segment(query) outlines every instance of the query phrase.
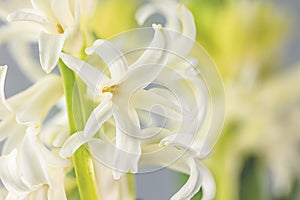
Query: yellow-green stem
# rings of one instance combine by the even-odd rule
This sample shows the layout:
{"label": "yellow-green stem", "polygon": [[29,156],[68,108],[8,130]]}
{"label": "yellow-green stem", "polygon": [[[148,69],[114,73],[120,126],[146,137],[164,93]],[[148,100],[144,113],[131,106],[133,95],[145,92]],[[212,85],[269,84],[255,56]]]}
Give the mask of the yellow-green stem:
{"label": "yellow-green stem", "polygon": [[[91,156],[85,147],[86,146],[81,146],[76,152],[73,156],[73,163],[75,171],[80,197],[81,200],[95,200],[99,199],[98,197],[94,171],[93,164]],[[65,65],[61,60],[59,63],[60,70],[62,77],[64,86],[68,116],[70,132],[71,135],[76,132],[78,127],[75,125],[77,124],[76,119],[74,116],[73,105],[75,99],[76,102],[76,98],[80,98],[80,96],[74,94],[74,89],[79,89],[75,87],[76,83],[76,78],[72,70],[65,66]],[[80,90],[76,92],[80,94]],[[81,124],[85,122],[77,122]],[[80,99],[77,101],[81,101]],[[84,111],[81,112],[84,113]]]}

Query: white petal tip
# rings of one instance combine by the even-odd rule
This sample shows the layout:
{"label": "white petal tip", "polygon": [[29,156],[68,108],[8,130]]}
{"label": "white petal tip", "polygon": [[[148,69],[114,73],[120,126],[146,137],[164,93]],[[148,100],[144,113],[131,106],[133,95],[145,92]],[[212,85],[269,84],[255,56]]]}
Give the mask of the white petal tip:
{"label": "white petal tip", "polygon": [[10,22],[14,20],[14,18],[15,14],[13,13],[11,14],[9,14],[6,18],[7,21]]}
{"label": "white petal tip", "polygon": [[102,45],[105,41],[106,40],[99,39],[97,40],[96,40],[92,46],[85,49],[85,53],[88,55],[90,55],[94,54],[95,50],[97,47]]}
{"label": "white petal tip", "polygon": [[114,170],[113,170],[112,174],[113,172],[113,176],[114,180],[119,180],[121,178],[122,174],[121,172]]}
{"label": "white petal tip", "polygon": [[1,71],[6,71],[8,67],[7,65],[2,65],[4,66],[0,66],[0,71],[3,72]]}
{"label": "white petal tip", "polygon": [[56,67],[54,66],[49,66],[51,67],[48,66],[44,66],[42,67],[43,69],[47,74],[51,73],[51,71]]}

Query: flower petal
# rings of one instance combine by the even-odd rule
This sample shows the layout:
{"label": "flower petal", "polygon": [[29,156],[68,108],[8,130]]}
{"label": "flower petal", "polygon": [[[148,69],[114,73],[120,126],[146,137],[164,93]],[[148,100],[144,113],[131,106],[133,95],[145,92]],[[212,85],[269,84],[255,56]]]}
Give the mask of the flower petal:
{"label": "flower petal", "polygon": [[[194,22],[194,18],[192,14],[184,5],[180,5],[178,9],[178,17],[181,22],[182,26],[182,30],[179,33],[181,34],[176,33],[172,33],[173,41],[174,39],[174,44],[172,50],[178,55],[184,56],[187,55],[194,45],[195,44],[196,32],[196,26]],[[172,29],[172,27],[168,27],[166,28]]]}
{"label": "flower petal", "polygon": [[121,77],[125,75],[128,69],[127,61],[126,60],[122,52],[115,46],[110,42],[106,40],[96,40],[93,45],[93,46],[86,49],[86,53],[89,55],[96,53],[97,53],[97,55],[101,57],[110,71],[111,77],[113,80],[117,81],[121,79]]}
{"label": "flower petal", "polygon": [[97,92],[99,94],[103,93],[100,90],[99,84],[100,86],[107,83],[108,83],[110,79],[103,73],[99,70],[85,62],[79,59],[69,55],[62,53],[61,52],[60,56],[63,62],[71,69],[77,73],[80,77],[88,86],[93,92]]}
{"label": "flower petal", "polygon": [[21,154],[21,163],[23,174],[24,180],[31,186],[33,186],[41,184],[47,184],[50,182],[49,179],[46,161],[36,140],[36,136],[32,133],[28,132],[24,137],[22,148],[20,152]]}
{"label": "flower petal", "polygon": [[59,59],[59,55],[63,48],[63,47],[65,40],[65,35],[63,34],[50,34],[43,32],[41,32],[39,40],[39,52],[41,64],[43,69],[46,73],[50,73],[57,64]]}
{"label": "flower petal", "polygon": [[128,103],[127,98],[121,99],[123,98],[116,98],[118,99],[113,99],[112,111],[115,122],[117,127],[127,134],[136,137],[138,137],[140,133],[140,125],[138,117],[136,112],[132,106],[126,104]]}
{"label": "flower petal", "polygon": [[128,97],[131,97],[138,89],[142,89],[144,88],[154,81],[160,73],[164,67],[164,65],[158,64],[148,64],[133,69],[128,72],[116,89],[117,93],[120,92]]}
{"label": "flower petal", "polygon": [[150,45],[146,48],[145,49],[144,53],[140,56],[138,60],[133,63],[130,67],[130,69],[132,69],[145,65],[154,64],[163,65],[167,62],[167,58],[169,53],[168,51],[171,49],[172,41],[168,31],[164,29],[159,25],[153,24],[154,34],[153,38]]}
{"label": "flower petal", "polygon": [[4,88],[5,90],[4,84],[5,86],[5,79],[7,71],[7,66],[0,66],[0,112],[0,119],[2,119],[4,118],[11,113],[11,109],[6,100],[5,95]]}
{"label": "flower petal", "polygon": [[34,123],[39,126],[42,120],[48,112],[51,107],[62,97],[63,91],[62,83],[60,77],[56,75],[50,75],[46,76],[31,87],[24,91],[8,99],[8,103],[16,114],[16,118],[19,123],[26,124],[30,124]]}
{"label": "flower petal", "polygon": [[60,200],[67,200],[66,195],[65,188],[64,183],[65,185],[65,181],[66,173],[64,168],[52,168],[54,169],[50,169],[49,171],[51,182],[50,188],[48,190],[48,196],[49,198],[49,193],[53,193],[50,195],[53,196],[53,200],[59,199]]}
{"label": "flower petal", "polygon": [[161,14],[166,18],[167,27],[173,30],[180,30],[180,24],[177,18],[177,16],[174,17],[174,12],[177,8],[178,4],[173,1],[164,1],[163,3],[159,2],[150,3],[146,4],[139,8],[137,12],[135,17],[139,25],[143,25],[146,21],[152,15],[156,13],[160,13]]}
{"label": "flower petal", "polygon": [[84,133],[86,137],[93,137],[100,128],[104,122],[106,122],[112,115],[112,110],[111,112],[112,105],[111,101],[112,95],[111,93],[106,93],[102,96],[104,96],[104,98],[100,104],[93,110],[89,117],[87,121],[84,129]]}
{"label": "flower petal", "polygon": [[174,195],[172,196],[171,200],[190,199],[198,192],[201,186],[203,187],[203,195],[202,199],[207,200],[211,200],[214,198],[215,192],[215,184],[213,179],[209,171],[204,167],[196,160],[192,158],[189,158],[185,164],[190,170],[189,174],[190,176],[188,180],[184,186]]}
{"label": "flower petal", "polygon": [[27,197],[27,199],[47,199],[47,197],[48,187],[45,185],[41,187],[35,191],[31,192]]}
{"label": "flower petal", "polygon": [[193,47],[196,35],[196,28],[193,16],[191,12],[183,5],[179,4],[175,1],[166,1],[162,2],[156,2],[147,4],[142,7],[138,10],[136,15],[136,19],[140,25],[144,24],[147,18],[148,18],[155,13],[161,13],[166,19],[166,24],[165,28],[172,30],[170,33],[172,35],[173,45],[172,51],[173,51],[178,55],[183,56],[187,54],[190,50]]}
{"label": "flower petal", "polygon": [[52,0],[52,8],[55,15],[59,22],[62,27],[66,29],[69,26],[73,24],[74,20],[74,18],[70,9],[69,4],[69,0]]}
{"label": "flower petal", "polygon": [[169,118],[175,119],[176,120],[180,120],[181,116],[180,117],[181,111],[181,110],[179,106],[170,101],[170,100],[159,95],[149,89],[150,90],[139,90],[133,95],[132,102],[135,108],[140,109],[163,116]]}
{"label": "flower petal", "polygon": [[127,134],[117,127],[116,128],[116,149],[114,157],[114,166],[113,175],[115,179],[120,179],[121,175],[124,173],[128,172],[137,173],[138,169],[138,163],[141,153],[141,143],[139,139],[131,136]]}
{"label": "flower petal", "polygon": [[18,193],[30,191],[30,189],[24,182],[21,177],[22,177],[20,172],[18,168],[19,167],[19,163],[17,161],[17,154],[18,154],[17,150],[13,150],[9,155],[1,156],[0,159],[0,164],[1,162],[0,169],[0,177],[3,184],[9,191],[14,193],[16,194]]}
{"label": "flower petal", "polygon": [[8,191],[3,187],[1,187],[0,190],[0,199],[5,199],[8,194],[7,195]]}
{"label": "flower petal", "polygon": [[207,156],[207,152],[202,150],[204,149],[203,148],[205,140],[192,138],[189,138],[190,135],[184,134],[182,134],[178,133],[180,134],[175,134],[164,137],[160,142],[159,146],[166,146],[164,145],[179,147],[189,151],[196,157],[196,156],[200,159],[205,158],[203,157]]}
{"label": "flower petal", "polygon": [[88,139],[83,137],[85,136],[84,135],[82,131],[73,134],[67,139],[60,151],[59,154],[62,158],[68,158],[72,156],[77,150],[78,148],[88,141]]}
{"label": "flower petal", "polygon": [[[7,136],[7,139],[3,145],[2,151],[2,155],[6,155],[8,154],[14,149],[20,146],[22,143],[23,138],[26,131],[26,127],[22,125],[17,124],[15,121],[14,115],[12,119],[13,120],[5,121],[1,122],[0,132],[1,131],[2,138],[3,136]],[[6,134],[2,135],[4,133]],[[3,126],[2,124],[3,122]]]}
{"label": "flower petal", "polygon": [[56,32],[56,24],[52,22],[48,21],[48,20],[44,15],[43,13],[38,10],[32,9],[21,9],[12,13],[7,16],[7,19],[9,22],[14,21],[24,21],[33,22],[38,24],[42,26],[40,29],[40,31],[42,27],[47,30],[51,32]]}
{"label": "flower petal", "polygon": [[111,168],[108,167],[103,165],[103,164],[98,161],[94,160],[95,173],[96,177],[97,184],[99,191],[98,189],[99,198],[102,199],[109,199],[113,200],[114,199],[123,200],[134,199],[134,198],[130,191],[128,187],[130,187],[129,183],[131,177],[129,176],[124,176],[119,180],[114,180],[114,179],[111,172]]}
{"label": "flower petal", "polygon": [[214,179],[212,175],[209,170],[202,165],[200,164],[198,164],[198,167],[201,172],[202,180],[202,189],[203,193],[202,196],[202,200],[210,200],[214,199],[216,191],[216,187]]}
{"label": "flower petal", "polygon": [[52,1],[50,0],[30,0],[32,5],[34,9],[39,10],[52,21],[54,21],[56,18],[54,14],[52,9],[51,4]]}
{"label": "flower petal", "polygon": [[47,163],[47,166],[50,167],[61,168],[70,167],[71,164],[69,160],[62,159],[60,156],[58,156],[56,152],[48,150],[46,147],[41,144],[39,146],[41,153],[42,151],[43,156],[45,159]]}
{"label": "flower petal", "polygon": [[[175,94],[181,94],[177,96],[179,105],[182,111],[181,115],[182,115],[180,130],[178,130],[176,138],[177,142],[173,141],[176,143],[181,143],[184,141],[186,142],[185,146],[191,145],[193,141],[199,133],[202,128],[205,118],[206,113],[207,115],[208,99],[207,92],[202,82],[194,82],[186,77],[179,74],[174,70],[168,68],[164,68],[155,81],[160,84],[163,85],[170,90]],[[178,134],[184,134],[181,136]],[[184,140],[180,140],[184,138]]]}

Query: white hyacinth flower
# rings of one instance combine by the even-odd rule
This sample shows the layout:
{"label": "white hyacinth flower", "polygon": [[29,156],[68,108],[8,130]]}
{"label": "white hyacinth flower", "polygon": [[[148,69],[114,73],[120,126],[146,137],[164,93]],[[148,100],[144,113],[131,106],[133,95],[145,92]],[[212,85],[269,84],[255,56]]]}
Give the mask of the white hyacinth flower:
{"label": "white hyacinth flower", "polygon": [[18,10],[12,13],[7,17],[8,21],[26,21],[35,23],[37,28],[40,30],[39,39],[39,50],[40,60],[42,67],[47,73],[51,72],[56,65],[59,58],[59,54],[62,50],[67,40],[71,37],[76,37],[76,40],[72,40],[73,44],[73,49],[77,46],[81,47],[82,42],[82,38],[78,37],[79,23],[80,18],[79,15],[80,11],[79,4],[79,0],[32,0],[31,2],[32,8],[26,8]]}
{"label": "white hyacinth flower", "polygon": [[89,139],[95,135],[104,122],[105,122],[113,115],[116,122],[116,148],[119,150],[115,152],[115,164],[114,177],[118,179],[121,175],[120,171],[125,172],[130,171],[134,173],[138,171],[138,161],[141,153],[140,140],[134,136],[138,137],[141,131],[139,121],[136,112],[133,108],[133,105],[128,104],[132,94],[137,90],[142,89],[151,83],[159,74],[167,60],[167,54],[161,49],[170,49],[170,42],[166,32],[162,29],[160,25],[154,25],[155,34],[149,48],[132,65],[128,66],[127,62],[122,52],[111,43],[103,40],[97,40],[94,45],[85,51],[89,54],[96,54],[101,57],[108,67],[112,78],[107,77],[104,73],[91,66],[87,63],[71,56],[65,54],[61,54],[61,58],[65,64],[76,72],[88,86],[93,91],[94,91],[103,98],[102,102],[97,106],[91,114],[85,126],[84,130],[73,135],[67,140],[61,152],[64,157],[69,157],[84,143]]}
{"label": "white hyacinth flower", "polygon": [[54,75],[48,76],[41,80],[31,87],[24,91],[8,99],[5,98],[4,89],[5,78],[7,69],[7,66],[2,66],[0,69],[0,119],[2,120],[0,123],[0,141],[7,139],[3,147],[2,153],[9,153],[12,149],[16,147],[23,137],[25,130],[29,127],[35,129],[39,129],[42,124],[44,118],[52,106],[61,98],[63,94],[63,90],[61,80],[58,76]]}
{"label": "white hyacinth flower", "polygon": [[64,188],[65,168],[70,166],[70,162],[61,158],[57,155],[44,147],[37,139],[35,131],[31,131],[34,129],[27,129],[27,132],[23,138],[19,147],[12,150],[8,155],[4,155],[0,157],[1,166],[0,167],[0,177],[3,184],[8,191],[6,199],[61,199],[66,199],[66,196]]}
{"label": "white hyacinth flower", "polygon": [[47,76],[28,89],[6,100],[4,92],[4,87],[7,65],[0,67],[0,108],[1,112],[0,133],[0,141],[5,140],[0,158],[1,162],[0,171],[0,178],[8,193],[5,199],[65,199],[64,184],[64,180],[65,172],[64,168],[70,165],[69,161],[62,159],[55,153],[48,150],[38,139],[39,130],[46,115],[50,109],[61,97],[63,92],[60,78],[55,75]]}

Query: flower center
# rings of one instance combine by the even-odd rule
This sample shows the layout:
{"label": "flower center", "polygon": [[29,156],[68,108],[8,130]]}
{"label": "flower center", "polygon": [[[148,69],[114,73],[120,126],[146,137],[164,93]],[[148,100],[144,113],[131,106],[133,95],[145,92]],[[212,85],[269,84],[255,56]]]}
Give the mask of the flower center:
{"label": "flower center", "polygon": [[117,85],[109,85],[111,86],[106,86],[102,88],[102,93],[108,92],[113,93],[116,88]]}
{"label": "flower center", "polygon": [[61,24],[57,24],[56,27],[59,34],[63,34],[64,32],[64,30]]}

